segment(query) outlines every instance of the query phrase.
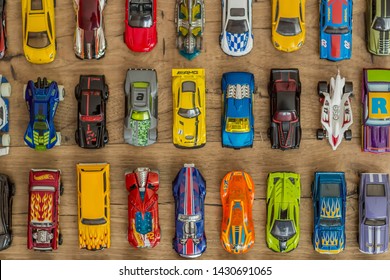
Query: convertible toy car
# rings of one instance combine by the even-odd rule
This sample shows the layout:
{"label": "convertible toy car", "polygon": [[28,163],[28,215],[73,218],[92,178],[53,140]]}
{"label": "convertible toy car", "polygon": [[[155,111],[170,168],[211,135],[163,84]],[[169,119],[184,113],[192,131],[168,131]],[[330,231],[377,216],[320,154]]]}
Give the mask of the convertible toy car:
{"label": "convertible toy car", "polygon": [[157,43],[157,0],[126,0],[125,3],[126,7],[125,8],[125,24],[124,41],[130,50],[137,52],[148,52],[152,50]]}
{"label": "convertible toy car", "polygon": [[32,169],[29,174],[29,209],[28,218],[27,241],[27,248],[41,251],[56,250],[58,245],[62,245],[63,240],[59,225],[59,213],[60,195],[62,195],[64,191],[64,187],[61,183],[61,171],[52,169],[45,170]]}
{"label": "convertible toy car", "polygon": [[77,166],[77,181],[78,203],[78,217],[79,239],[79,246],[81,249],[94,250],[98,250],[110,247],[110,168],[109,164],[105,163],[90,164],[84,163],[79,163]]}
{"label": "convertible toy car", "polygon": [[76,26],[74,38],[74,49],[76,57],[82,59],[100,59],[105,55],[106,47],[106,41],[104,31],[103,11],[106,4],[107,0],[73,0],[76,17]]}
{"label": "convertible toy car", "polygon": [[6,49],[7,49],[7,43],[6,24],[6,10],[5,12],[6,1],[4,0],[0,0],[0,59],[2,59],[4,57]]}
{"label": "convertible toy car", "polygon": [[125,173],[126,188],[129,193],[128,196],[128,240],[130,244],[136,248],[152,248],[159,244],[160,240],[160,231],[158,207],[158,196],[157,192],[159,188],[159,175],[158,171],[153,171],[148,168],[138,168],[131,172]]}
{"label": "convertible toy car", "polygon": [[267,213],[266,236],[267,246],[274,251],[279,252],[289,252],[297,248],[300,236],[300,230],[299,221],[300,213],[299,209],[300,203],[300,175],[295,173],[287,172],[277,172],[268,174],[267,191]]}
{"label": "convertible toy car", "polygon": [[195,258],[201,256],[206,249],[207,243],[205,232],[204,215],[204,202],[206,194],[206,182],[198,169],[192,164],[184,164],[173,181],[172,184],[173,195],[175,200],[175,222],[176,226],[175,235],[173,239],[173,247],[180,256],[187,258]]}
{"label": "convertible toy car", "polygon": [[306,0],[272,0],[272,41],[275,48],[285,52],[291,52],[299,50],[303,45],[305,41],[305,4]]}
{"label": "convertible toy car", "polygon": [[222,204],[222,213],[223,213],[221,229],[221,242],[223,247],[227,252],[235,254],[242,254],[247,252],[254,245],[255,239],[255,235],[254,226],[252,218],[252,209],[254,198],[254,184],[252,179],[248,173],[241,171],[233,171],[226,174],[221,183],[220,189],[220,193]]}
{"label": "convertible toy car", "polygon": [[34,149],[42,151],[50,149],[56,145],[60,145],[61,141],[61,134],[55,130],[54,119],[58,106],[59,102],[63,100],[65,95],[65,91],[63,86],[59,85],[55,81],[51,81],[44,77],[43,79],[38,78],[35,82],[31,80],[24,86],[23,95],[26,102],[30,117],[30,120],[26,131],[24,137],[25,144]]}
{"label": "convertible toy car", "polygon": [[108,142],[108,132],[106,128],[106,103],[109,96],[109,92],[107,84],[105,82],[105,75],[89,75],[91,76],[81,75],[79,82],[75,89],[75,96],[78,102],[78,116],[77,129],[75,133],[75,140],[78,145],[83,148],[91,148],[95,149],[104,147]]}
{"label": "convertible toy car", "polygon": [[176,44],[180,54],[189,60],[193,59],[200,54],[202,49],[203,35],[205,24],[205,17],[204,0],[176,0],[176,13],[175,20],[177,36],[176,40]]}
{"label": "convertible toy car", "polygon": [[390,189],[389,184],[389,174],[373,173],[363,173],[360,178],[359,197],[359,250],[364,253],[371,254],[380,254],[388,251],[389,237],[389,200],[390,198],[389,193]]}
{"label": "convertible toy car", "polygon": [[205,69],[172,69],[172,82],[173,104],[173,131],[172,129],[173,144],[179,148],[198,148],[203,147],[206,143],[206,104]]}
{"label": "convertible toy car", "polygon": [[0,156],[7,155],[9,152],[10,141],[9,128],[9,121],[8,117],[9,107],[9,102],[8,97],[10,97],[11,93],[11,86],[7,79],[3,76],[0,73]]}
{"label": "convertible toy car", "polygon": [[158,101],[157,74],[154,69],[128,69],[125,82],[125,110],[124,133],[124,139],[126,143],[137,146],[146,146],[154,143],[157,141],[158,133],[157,129],[158,121]]}
{"label": "convertible toy car", "polygon": [[228,147],[236,149],[247,147],[252,147],[253,143],[254,135],[253,99],[254,89],[255,89],[254,76],[252,73],[242,72],[229,72],[223,74],[221,84],[223,97],[221,125],[221,131],[222,147]]}
{"label": "convertible toy car", "polygon": [[314,248],[317,252],[327,254],[336,254],[344,250],[346,238],[345,231],[346,205],[346,184],[345,177],[343,172],[315,172],[314,177],[314,181],[312,187],[312,192],[314,212],[314,230],[312,240]]}
{"label": "convertible toy car", "polygon": [[248,54],[252,50],[253,46],[252,19],[252,0],[244,0],[240,1],[232,0],[222,0],[222,31],[220,37],[220,44],[223,51],[227,54],[233,56],[242,56]]}
{"label": "convertible toy car", "polygon": [[299,73],[298,69],[272,69],[270,81],[268,89],[270,97],[270,121],[271,125],[268,131],[268,135],[270,138],[272,148],[284,150],[299,148],[301,137],[300,110],[300,105],[301,83],[299,77]]}
{"label": "convertible toy car", "polygon": [[366,17],[366,33],[367,47],[369,52],[375,55],[390,55],[390,40],[389,36],[390,26],[390,10],[389,12],[390,0],[367,0],[367,8],[365,13]]}
{"label": "convertible toy car", "polygon": [[32,1],[30,0],[21,0],[22,8],[22,12],[23,42],[23,48],[26,59],[30,62],[36,64],[43,64],[52,62],[55,59],[57,46],[56,39],[55,12],[55,1],[51,0]]}
{"label": "convertible toy car", "polygon": [[322,104],[321,117],[322,129],[317,129],[317,139],[321,140],[325,137],[327,137],[333,150],[336,150],[344,137],[349,142],[352,138],[352,132],[349,128],[353,122],[351,102],[350,98],[352,97],[353,91],[353,82],[346,82],[344,76],[343,79],[338,71],[337,77],[331,77],[330,84],[325,81],[320,81],[318,84],[318,93]]}
{"label": "convertible toy car", "polygon": [[12,210],[13,198],[15,194],[15,185],[13,184],[8,176],[4,174],[0,174],[0,198],[2,202],[0,205],[0,251],[7,249],[11,245],[13,237],[12,234]]}

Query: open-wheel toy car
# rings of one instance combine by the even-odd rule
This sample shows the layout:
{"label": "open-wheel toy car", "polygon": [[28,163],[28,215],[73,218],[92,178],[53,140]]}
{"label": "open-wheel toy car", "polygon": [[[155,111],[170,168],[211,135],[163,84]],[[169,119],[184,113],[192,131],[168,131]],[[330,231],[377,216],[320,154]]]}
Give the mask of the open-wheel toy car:
{"label": "open-wheel toy car", "polygon": [[9,130],[9,119],[8,115],[9,111],[9,101],[8,97],[10,97],[11,93],[11,85],[5,77],[0,74],[0,156],[9,154],[10,139]]}
{"label": "open-wheel toy car", "polygon": [[367,0],[366,3],[367,3],[365,15],[366,17],[365,21],[366,25],[366,33],[367,47],[369,52],[375,55],[390,55],[390,39],[389,35],[390,27],[390,9],[389,11],[390,2],[387,0]]}
{"label": "open-wheel toy car", "polygon": [[13,237],[12,230],[12,210],[13,198],[15,194],[15,185],[13,184],[8,176],[4,174],[0,174],[0,198],[2,202],[0,205],[0,251],[7,249],[11,245]]}
{"label": "open-wheel toy car", "polygon": [[6,5],[6,1],[4,0],[0,0],[0,59],[2,59],[4,57],[6,49],[7,49],[7,41],[6,22],[6,8],[5,10]]}

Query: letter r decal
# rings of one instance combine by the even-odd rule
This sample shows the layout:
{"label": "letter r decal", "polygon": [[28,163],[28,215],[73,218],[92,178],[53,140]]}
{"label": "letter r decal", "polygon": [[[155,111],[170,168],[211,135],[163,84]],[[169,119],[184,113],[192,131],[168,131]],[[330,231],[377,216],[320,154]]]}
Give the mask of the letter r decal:
{"label": "letter r decal", "polygon": [[372,113],[375,114],[387,114],[388,112],[386,107],[387,103],[386,99],[384,98],[383,98],[376,97],[371,99],[372,101]]}

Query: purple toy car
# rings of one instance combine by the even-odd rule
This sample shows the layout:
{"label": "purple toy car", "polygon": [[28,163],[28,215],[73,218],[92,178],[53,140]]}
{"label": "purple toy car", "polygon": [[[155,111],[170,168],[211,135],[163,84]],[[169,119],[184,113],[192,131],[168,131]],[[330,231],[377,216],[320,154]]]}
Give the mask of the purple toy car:
{"label": "purple toy car", "polygon": [[389,178],[388,174],[376,173],[363,173],[361,175],[359,193],[359,250],[364,253],[371,254],[377,254],[386,252],[388,250],[389,234]]}

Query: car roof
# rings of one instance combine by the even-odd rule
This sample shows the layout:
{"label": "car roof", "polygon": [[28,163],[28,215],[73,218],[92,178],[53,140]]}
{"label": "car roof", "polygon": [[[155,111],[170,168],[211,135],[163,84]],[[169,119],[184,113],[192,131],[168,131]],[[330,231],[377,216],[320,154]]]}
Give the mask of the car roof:
{"label": "car roof", "polygon": [[104,176],[103,172],[81,172],[80,180],[81,190],[81,208],[82,218],[93,219],[97,219],[105,217],[104,211],[105,205],[104,201],[106,195],[104,191]]}

